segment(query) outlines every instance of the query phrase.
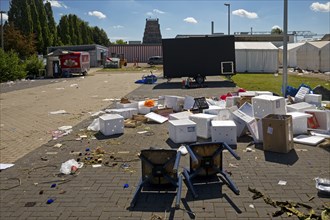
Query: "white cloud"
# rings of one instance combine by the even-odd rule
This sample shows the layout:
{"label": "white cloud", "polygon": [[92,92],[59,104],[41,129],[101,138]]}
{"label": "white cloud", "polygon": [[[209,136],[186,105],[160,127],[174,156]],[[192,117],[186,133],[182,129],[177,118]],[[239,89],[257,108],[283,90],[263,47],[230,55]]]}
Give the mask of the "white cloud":
{"label": "white cloud", "polygon": [[59,1],[55,0],[47,0],[44,2],[50,2],[51,6],[57,8],[62,8],[60,7],[67,8],[68,8],[65,4]]}
{"label": "white cloud", "polygon": [[164,29],[167,31],[171,31],[173,29],[169,28]]}
{"label": "white cloud", "polygon": [[239,9],[234,11],[233,10],[232,14],[235,15],[242,17],[244,17],[250,19],[254,19],[258,18],[258,15],[254,12],[249,12],[243,9]]}
{"label": "white cloud", "polygon": [[310,5],[310,9],[317,12],[330,12],[330,2],[328,2],[324,4],[317,2],[315,2]]}
{"label": "white cloud", "polygon": [[101,19],[105,19],[106,17],[106,15],[101,12],[97,11],[91,11],[93,12],[88,12],[88,15],[97,17],[97,18]]}
{"label": "white cloud", "polygon": [[196,19],[192,17],[188,17],[182,20],[186,22],[188,23],[198,24],[196,23],[198,23]]}
{"label": "white cloud", "polygon": [[146,15],[149,16],[153,16],[153,13],[151,12],[147,12]]}
{"label": "white cloud", "polygon": [[123,28],[125,27],[121,25],[117,25],[112,27],[115,29],[118,29]]}
{"label": "white cloud", "polygon": [[162,11],[157,9],[153,9],[153,12],[156,13],[160,14],[164,14],[165,12]]}

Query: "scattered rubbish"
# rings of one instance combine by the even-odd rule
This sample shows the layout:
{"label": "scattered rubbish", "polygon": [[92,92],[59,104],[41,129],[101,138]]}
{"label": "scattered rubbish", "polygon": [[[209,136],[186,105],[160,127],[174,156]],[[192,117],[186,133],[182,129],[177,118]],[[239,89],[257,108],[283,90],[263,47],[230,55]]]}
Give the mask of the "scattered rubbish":
{"label": "scattered rubbish", "polygon": [[240,165],[236,164],[229,163],[229,167],[238,168],[238,167]]}
{"label": "scattered rubbish", "polygon": [[253,209],[255,208],[253,204],[249,204],[249,207]]}
{"label": "scattered rubbish", "polygon": [[52,115],[63,114],[69,114],[64,110],[59,110],[57,111],[50,112],[48,113]]}
{"label": "scattered rubbish", "polygon": [[130,165],[126,163],[123,163],[121,166],[121,168],[126,169],[130,168]]}
{"label": "scattered rubbish", "polygon": [[140,134],[144,134],[150,131],[140,131],[136,133]]}
{"label": "scattered rubbish", "polygon": [[54,199],[48,199],[46,203],[47,204],[52,204],[54,201]]}
{"label": "scattered rubbish", "polygon": [[34,207],[36,204],[36,202],[26,202],[24,206],[25,207]]}
{"label": "scattered rubbish", "polygon": [[153,121],[155,121],[159,123],[163,123],[167,121],[168,119],[169,118],[160,115],[153,112],[151,112],[147,114],[146,113],[145,117]]}
{"label": "scattered rubbish", "polygon": [[71,84],[70,87],[74,87],[78,88],[79,87],[78,84]]}
{"label": "scattered rubbish", "polygon": [[129,154],[129,151],[118,151],[117,154]]}
{"label": "scattered rubbish", "polygon": [[60,189],[59,194],[63,194],[67,192],[65,190],[61,190]]}
{"label": "scattered rubbish", "polygon": [[124,189],[129,188],[129,183],[128,185],[127,183],[123,185],[123,187]]}
{"label": "scattered rubbish", "polygon": [[287,181],[280,180],[278,183],[278,185],[286,185],[287,183]]}
{"label": "scattered rubbish", "polygon": [[54,147],[59,148],[64,144],[58,143],[53,146]]}
{"label": "scattered rubbish", "polygon": [[106,99],[101,100],[105,102],[112,101],[114,100],[110,98],[111,99],[106,98]]}
{"label": "scattered rubbish", "polygon": [[41,157],[41,160],[44,161],[48,161],[48,158],[46,157]]}
{"label": "scattered rubbish", "polygon": [[330,179],[322,178],[316,177],[318,178],[315,178],[316,183],[316,187],[320,193],[328,195],[330,198]]}
{"label": "scattered rubbish", "polygon": [[58,154],[58,152],[46,152],[47,155],[54,155]]}
{"label": "scattered rubbish", "polygon": [[64,90],[66,88],[61,88],[63,87],[59,88],[56,88],[56,90]]}
{"label": "scattered rubbish", "polygon": [[90,151],[90,148],[86,148],[85,151],[88,152]]}
{"label": "scattered rubbish", "polygon": [[57,186],[54,182],[51,186],[51,188],[55,188]]}
{"label": "scattered rubbish", "polygon": [[8,164],[0,163],[0,170],[4,170],[9,168],[15,165],[16,164]]}
{"label": "scattered rubbish", "polygon": [[188,152],[187,148],[183,145],[182,145],[178,148],[177,152],[178,150],[181,154],[182,155],[186,155]]}
{"label": "scattered rubbish", "polygon": [[310,134],[314,136],[318,136],[326,138],[330,138],[330,132],[320,132],[310,131]]}
{"label": "scattered rubbish", "polygon": [[253,149],[249,147],[248,146],[245,150],[245,152],[253,152]]}
{"label": "scattered rubbish", "polygon": [[302,149],[296,148],[295,151],[300,152],[300,151],[305,152],[309,151],[306,149]]}
{"label": "scattered rubbish", "polygon": [[[272,212],[272,217],[276,217],[280,216],[285,213],[289,216],[295,215],[296,216],[300,219],[306,219],[304,220],[311,219],[328,219],[329,217],[329,211],[330,207],[325,206],[323,211],[322,212],[322,218],[321,217],[321,216],[316,214],[312,207],[303,203],[284,201],[286,202],[272,200],[270,197],[266,196],[258,190],[248,187],[249,191],[255,195],[252,196],[253,200],[255,200],[261,198],[263,198],[264,202],[276,208],[278,207],[281,209],[273,213]],[[297,209],[302,207],[305,208],[309,211],[308,212],[307,214]]]}
{"label": "scattered rubbish", "polygon": [[58,127],[58,130],[62,131],[66,131],[72,129],[72,126],[60,126],[62,127]]}
{"label": "scattered rubbish", "polygon": [[95,168],[102,167],[102,165],[100,164],[93,164],[92,167]]}
{"label": "scattered rubbish", "polygon": [[80,135],[80,138],[84,139],[82,138],[87,138],[87,135]]}
{"label": "scattered rubbish", "polygon": [[103,111],[97,111],[99,112],[91,113],[92,118],[93,117],[96,117],[100,115],[106,113]]}
{"label": "scattered rubbish", "polygon": [[66,174],[71,174],[72,172],[72,168],[73,166],[77,168],[81,168],[83,165],[82,163],[78,163],[76,160],[72,159],[70,160],[69,160],[64,163],[62,163],[60,170],[61,173]]}

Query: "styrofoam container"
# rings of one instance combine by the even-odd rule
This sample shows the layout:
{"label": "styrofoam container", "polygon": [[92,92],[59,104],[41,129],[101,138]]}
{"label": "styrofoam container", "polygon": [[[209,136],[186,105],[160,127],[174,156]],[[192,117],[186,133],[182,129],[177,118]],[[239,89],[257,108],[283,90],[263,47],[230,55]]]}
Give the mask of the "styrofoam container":
{"label": "styrofoam container", "polygon": [[168,120],[168,118],[153,112],[151,112],[147,114],[146,113],[145,117],[153,121],[155,121],[159,123],[163,123]]}
{"label": "styrofoam container", "polygon": [[207,109],[203,109],[203,113],[208,114],[214,115],[218,115],[219,112],[225,108],[215,105],[209,105],[209,108]]}
{"label": "styrofoam container", "polygon": [[284,97],[265,95],[261,95],[259,96],[253,97],[252,100],[253,116],[260,119],[270,114],[286,114],[286,106],[285,99]]}
{"label": "styrofoam container", "polygon": [[118,109],[108,109],[104,110],[108,113],[113,114],[118,114],[122,116],[126,119],[131,118],[134,116],[132,115],[138,114],[138,109],[136,108],[122,108]]}
{"label": "styrofoam container", "polygon": [[310,104],[314,105],[318,107],[320,107],[322,102],[322,95],[320,94],[306,94],[305,97],[305,102],[309,103]]}
{"label": "styrofoam container", "polygon": [[180,96],[175,96],[165,95],[164,98],[165,98],[164,101],[164,106],[168,108],[174,108],[172,109],[176,112],[178,112],[182,111],[184,104],[184,102],[185,98]]}
{"label": "styrofoam container", "polygon": [[138,104],[138,112],[139,114],[143,114],[144,115],[149,113],[153,107],[148,107],[144,105],[145,101],[139,101]]}
{"label": "styrofoam container", "polygon": [[169,138],[175,143],[187,143],[196,142],[197,140],[196,127],[196,123],[188,119],[182,119],[178,120],[170,120],[168,129],[169,131]]}
{"label": "styrofoam container", "polygon": [[227,107],[238,106],[240,101],[240,96],[230,96],[232,97],[227,97],[226,100],[226,104],[225,106]]}
{"label": "styrofoam container", "polygon": [[[232,112],[231,110],[226,108],[227,109],[221,109],[217,115],[216,119],[214,120],[231,120],[233,119]],[[238,109],[236,107],[236,109],[234,111]]]}
{"label": "styrofoam container", "polygon": [[307,132],[307,118],[312,117],[312,115],[300,112],[288,112],[287,115],[291,115],[292,117],[293,133],[294,135],[299,134],[306,134]]}
{"label": "styrofoam container", "polygon": [[246,96],[251,97],[256,96],[256,92],[254,91],[248,91],[244,92],[240,92],[238,93],[240,97],[248,97]]}
{"label": "styrofoam container", "polygon": [[252,105],[250,103],[246,102],[238,109],[241,111],[248,115],[248,116],[253,117],[253,112]]}
{"label": "styrofoam container", "polygon": [[265,95],[273,96],[273,93],[269,91],[255,91],[256,95],[256,96]]}
{"label": "styrofoam container", "polygon": [[173,113],[169,115],[169,120],[176,120],[185,119],[189,119],[189,116],[193,115],[193,113],[189,111],[182,111],[184,112]]}
{"label": "styrofoam container", "polygon": [[188,110],[192,109],[194,105],[195,101],[194,97],[190,96],[185,96],[184,100],[184,104],[183,109]]}
{"label": "styrofoam container", "polygon": [[212,142],[224,142],[230,145],[236,145],[237,143],[237,130],[235,122],[232,120],[214,120],[212,121],[211,122],[211,132]]}
{"label": "styrofoam container", "polygon": [[324,137],[316,136],[300,135],[298,136],[293,138],[294,142],[308,145],[316,145],[320,143],[325,139]]}
{"label": "styrofoam container", "polygon": [[306,95],[307,94],[308,94],[310,90],[309,89],[309,88],[304,87],[300,87],[300,88],[294,98],[295,102],[303,102]]}
{"label": "styrofoam container", "polygon": [[232,112],[234,122],[235,122],[237,130],[237,137],[239,137],[243,135],[247,130],[247,124],[253,122],[251,121],[255,120],[255,119],[249,116],[243,112],[239,110],[235,110],[237,111]]}
{"label": "styrofoam container", "polygon": [[124,133],[124,117],[118,114],[105,114],[99,117],[100,131],[103,135],[107,136],[116,134],[120,134]]}
{"label": "styrofoam container", "polygon": [[316,109],[316,107],[315,106],[305,102],[298,102],[300,103],[296,103],[289,105],[286,106],[287,110],[287,112],[304,112],[305,110],[312,109]]}
{"label": "styrofoam container", "polygon": [[310,110],[305,110],[305,113],[310,114],[314,114],[318,122],[319,126],[320,127],[316,129],[308,128],[308,130],[313,130],[318,131],[316,130],[325,131],[327,132],[330,131],[330,110],[318,110],[316,109],[312,110],[308,109]]}
{"label": "styrofoam container", "polygon": [[207,139],[211,137],[211,121],[217,116],[213,115],[201,113],[197,113],[199,114],[194,114],[190,116],[189,117],[190,120],[195,122],[196,124],[196,131],[197,137],[199,137]]}
{"label": "styrofoam container", "polygon": [[116,103],[116,107],[117,109],[126,108],[136,108],[137,110],[138,106],[138,102],[136,101],[129,101],[132,103],[122,103],[118,102]]}

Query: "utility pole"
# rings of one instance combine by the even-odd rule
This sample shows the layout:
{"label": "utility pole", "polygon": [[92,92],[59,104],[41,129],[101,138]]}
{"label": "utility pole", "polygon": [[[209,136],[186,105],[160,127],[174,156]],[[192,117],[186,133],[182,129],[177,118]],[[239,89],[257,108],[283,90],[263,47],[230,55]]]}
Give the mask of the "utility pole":
{"label": "utility pole", "polygon": [[228,7],[228,35],[230,35],[230,4],[228,3],[223,4]]}
{"label": "utility pole", "polygon": [[3,22],[3,14],[7,13],[4,11],[0,11],[1,17],[1,47],[4,51],[4,36],[3,31],[4,33]]}
{"label": "utility pole", "polygon": [[287,41],[288,23],[288,0],[284,0],[284,23],[283,28],[284,26],[283,39],[283,67],[282,92],[283,96],[286,97],[287,79]]}

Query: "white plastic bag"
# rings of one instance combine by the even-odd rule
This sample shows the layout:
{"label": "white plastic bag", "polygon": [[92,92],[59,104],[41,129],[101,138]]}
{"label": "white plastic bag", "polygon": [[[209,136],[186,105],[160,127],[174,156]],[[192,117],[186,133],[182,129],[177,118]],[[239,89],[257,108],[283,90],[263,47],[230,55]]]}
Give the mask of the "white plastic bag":
{"label": "white plastic bag", "polygon": [[80,165],[79,164],[79,163],[73,159],[67,161],[63,163],[62,164],[60,170],[61,173],[66,174],[70,174],[73,166],[74,167],[76,168],[76,169],[82,166]]}
{"label": "white plastic bag", "polygon": [[99,131],[100,129],[99,118],[95,118],[97,119],[94,119],[92,123],[88,126],[87,130],[95,131]]}

